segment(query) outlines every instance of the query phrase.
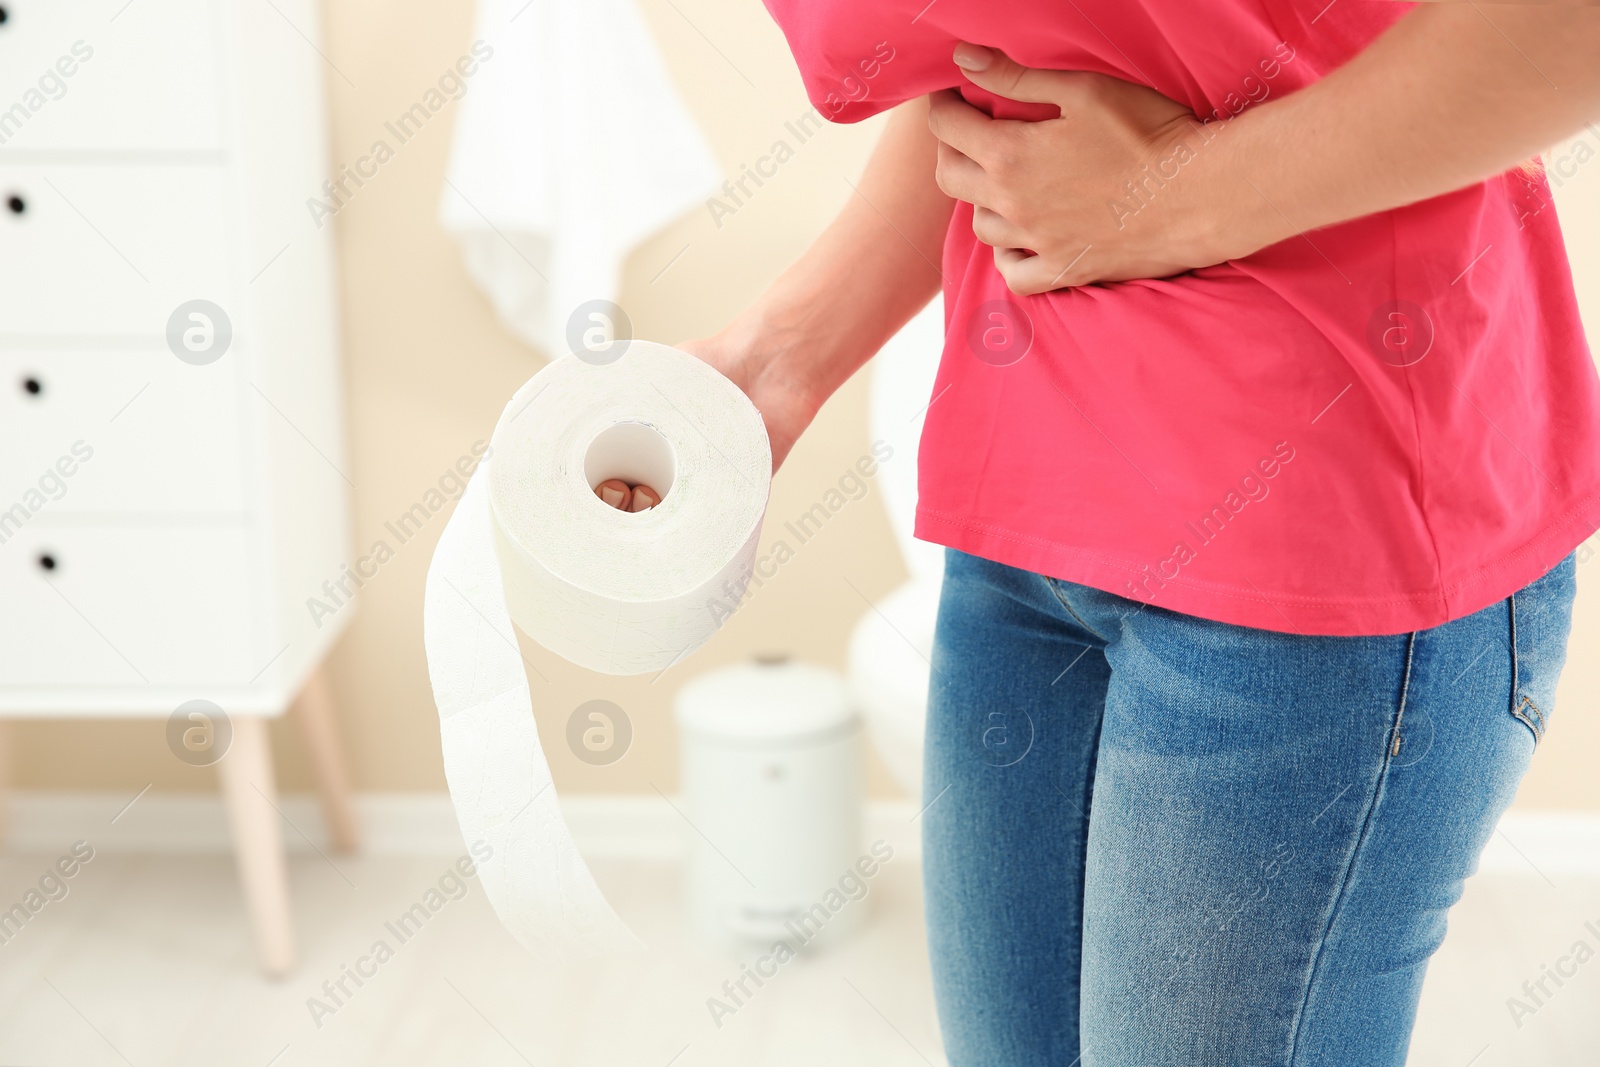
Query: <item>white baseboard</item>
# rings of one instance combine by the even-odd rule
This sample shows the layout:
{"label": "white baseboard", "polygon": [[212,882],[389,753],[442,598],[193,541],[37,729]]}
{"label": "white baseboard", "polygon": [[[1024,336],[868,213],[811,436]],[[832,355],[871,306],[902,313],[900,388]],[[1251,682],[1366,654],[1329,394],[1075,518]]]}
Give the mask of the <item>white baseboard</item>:
{"label": "white baseboard", "polygon": [[[130,805],[130,795],[100,792],[16,791],[8,797],[6,848],[21,852],[55,852],[81,838],[102,852],[130,854],[227,853],[232,847],[220,798],[214,794],[144,794]],[[1487,873],[1555,876],[1559,874],[1600,875],[1600,811],[1515,810],[1507,814],[1483,855],[1481,869]],[[572,794],[562,799],[563,811],[581,852],[592,858],[674,858],[681,854],[686,829],[682,816],[658,795]],[[442,793],[365,793],[357,796],[365,854],[377,856],[453,855],[463,847],[450,797]],[[914,855],[920,852],[916,805],[907,800],[874,800],[867,804],[866,829],[869,839],[883,838]],[[314,796],[294,794],[280,798],[286,848],[293,852],[329,848]]]}
{"label": "white baseboard", "polygon": [[[232,846],[221,798],[212,794],[144,794],[130,804],[133,796],[113,793],[18,790],[8,796],[4,844],[9,851],[55,852],[77,840],[86,840],[99,851],[114,854],[195,854],[231,852]],[[658,795],[575,794],[561,798],[563,813],[583,855],[593,858],[675,858],[681,854],[686,827],[681,815]],[[363,793],[356,798],[364,854],[378,856],[426,856],[455,854],[464,848],[450,797],[443,793]],[[329,842],[314,795],[292,794],[278,798],[286,847],[291,853],[329,849]],[[908,801],[869,801],[866,814],[868,839],[886,838],[898,849],[917,846],[916,808]]]}

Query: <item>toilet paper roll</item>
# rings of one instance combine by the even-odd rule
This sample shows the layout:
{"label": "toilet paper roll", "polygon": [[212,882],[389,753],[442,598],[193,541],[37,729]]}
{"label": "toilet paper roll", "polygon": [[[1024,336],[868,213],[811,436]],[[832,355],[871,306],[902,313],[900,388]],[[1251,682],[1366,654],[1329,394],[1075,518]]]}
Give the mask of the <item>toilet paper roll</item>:
{"label": "toilet paper roll", "polygon": [[[480,855],[478,875],[497,914],[520,943],[543,956],[571,957],[641,947],[600,893],[562,818],[533,718],[529,683],[511,623],[544,647],[581,666],[611,675],[659,672],[686,656],[716,632],[725,605],[747,587],[770,485],[771,453],[761,416],[741,391],[706,363],[662,344],[617,341],[618,357],[606,364],[570,355],[551,363],[521,387],[502,413],[489,447],[441,537],[427,575],[424,610],[424,643],[440,718],[445,771],[464,839]],[[616,476],[661,492],[660,504],[644,512],[624,513],[601,502],[592,487]]]}

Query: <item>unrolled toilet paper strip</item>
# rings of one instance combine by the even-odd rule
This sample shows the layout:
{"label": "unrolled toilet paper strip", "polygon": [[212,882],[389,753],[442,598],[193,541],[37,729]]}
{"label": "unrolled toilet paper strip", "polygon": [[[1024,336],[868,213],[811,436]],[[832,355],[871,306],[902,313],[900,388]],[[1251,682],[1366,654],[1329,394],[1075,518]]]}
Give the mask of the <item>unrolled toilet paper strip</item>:
{"label": "unrolled toilet paper strip", "polygon": [[[739,596],[749,580],[770,484],[770,449],[760,414],[738,388],[702,361],[662,344],[618,341],[611,363],[566,357],[549,364],[521,388],[503,411],[484,461],[474,473],[436,548],[426,581],[423,640],[439,713],[446,777],[465,842],[490,846],[477,871],[492,906],[516,940],[543,957],[571,958],[642,947],[602,895],[564,823],[535,727],[528,679],[512,625],[569,661],[606,674],[661,672],[705,642],[718,627],[717,604]],[[661,503],[646,512],[624,513],[601,502],[592,486],[615,476],[662,492]]]}

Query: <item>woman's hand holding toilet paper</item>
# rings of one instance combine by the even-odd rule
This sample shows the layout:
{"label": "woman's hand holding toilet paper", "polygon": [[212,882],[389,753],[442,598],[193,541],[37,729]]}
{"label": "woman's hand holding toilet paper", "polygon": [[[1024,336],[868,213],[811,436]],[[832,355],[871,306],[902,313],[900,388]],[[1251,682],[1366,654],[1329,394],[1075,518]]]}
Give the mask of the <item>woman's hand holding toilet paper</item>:
{"label": "woman's hand holding toilet paper", "polygon": [[772,452],[774,472],[779,467],[800,435],[813,419],[823,398],[814,398],[814,387],[806,381],[805,366],[784,353],[767,349],[755,336],[738,337],[739,324],[735,323],[716,337],[685,342],[677,346],[709,364],[728,378],[749,397],[763,417]]}
{"label": "woman's hand holding toilet paper", "polygon": [[[558,961],[640,945],[607,903],[566,826],[534,721],[534,699],[516,631],[580,668],[609,675],[659,675],[718,633],[727,616],[706,608],[751,582],[770,485],[771,456],[761,416],[747,396],[705,361],[663,344],[634,338],[610,364],[563,357],[544,366],[507,401],[489,447],[446,525],[429,566],[423,610],[423,636],[440,725],[445,773],[464,839],[473,845],[485,894],[511,934],[540,959]],[[598,500],[636,513],[617,518],[595,504]]]}

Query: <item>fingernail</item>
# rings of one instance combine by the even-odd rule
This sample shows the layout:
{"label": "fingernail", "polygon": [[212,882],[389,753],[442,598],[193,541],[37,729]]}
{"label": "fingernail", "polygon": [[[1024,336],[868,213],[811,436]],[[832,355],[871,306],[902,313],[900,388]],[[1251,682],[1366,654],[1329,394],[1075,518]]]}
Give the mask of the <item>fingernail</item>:
{"label": "fingernail", "polygon": [[652,508],[659,503],[660,498],[656,496],[653,490],[645,486],[637,486],[633,491],[631,506],[631,511],[638,512]]}
{"label": "fingernail", "polygon": [[953,61],[961,68],[973,71],[981,71],[986,69],[991,65],[993,54],[991,50],[985,47],[963,42],[956,46],[953,55]]}
{"label": "fingernail", "polygon": [[609,479],[596,486],[596,492],[603,502],[612,507],[624,510],[628,510],[629,496],[629,490],[626,482],[619,479]]}

